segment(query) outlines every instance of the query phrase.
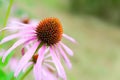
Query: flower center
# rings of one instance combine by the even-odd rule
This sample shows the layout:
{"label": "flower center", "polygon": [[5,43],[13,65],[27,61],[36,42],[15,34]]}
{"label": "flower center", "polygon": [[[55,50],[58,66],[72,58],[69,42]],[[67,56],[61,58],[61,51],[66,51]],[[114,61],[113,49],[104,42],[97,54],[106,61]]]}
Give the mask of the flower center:
{"label": "flower center", "polygon": [[20,21],[25,24],[29,24],[30,21],[29,18],[25,18]]}
{"label": "flower center", "polygon": [[47,18],[43,20],[42,20],[37,27],[36,30],[38,40],[42,41],[42,42],[47,44],[48,45],[52,45],[57,43],[61,40],[63,31],[62,26],[59,20],[60,19],[54,18]]}

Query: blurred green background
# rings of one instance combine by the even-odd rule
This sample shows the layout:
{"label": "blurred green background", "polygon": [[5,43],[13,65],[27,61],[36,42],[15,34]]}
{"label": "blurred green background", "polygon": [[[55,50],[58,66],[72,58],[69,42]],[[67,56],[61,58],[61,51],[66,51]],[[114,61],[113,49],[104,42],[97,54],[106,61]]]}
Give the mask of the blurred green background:
{"label": "blurred green background", "polygon": [[[20,17],[26,16],[31,17],[29,18],[40,20],[47,17],[56,17],[60,19],[62,23],[64,29],[64,33],[65,33],[71,36],[76,39],[78,43],[76,44],[71,43],[68,41],[64,39],[63,40],[74,52],[74,56],[69,58],[73,64],[73,68],[69,71],[66,66],[65,68],[67,72],[68,80],[120,80],[120,24],[120,0],[14,0],[14,3],[11,12],[10,17],[17,17],[22,18]],[[3,26],[5,16],[8,4],[9,4],[9,0],[0,0],[0,27]],[[31,78],[31,74],[25,79],[28,80],[33,80],[33,78]]]}

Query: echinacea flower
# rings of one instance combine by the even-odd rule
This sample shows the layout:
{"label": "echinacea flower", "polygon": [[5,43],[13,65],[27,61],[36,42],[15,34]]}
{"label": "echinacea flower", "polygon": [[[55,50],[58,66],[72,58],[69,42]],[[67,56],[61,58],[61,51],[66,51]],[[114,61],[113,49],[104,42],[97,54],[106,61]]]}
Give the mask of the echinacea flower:
{"label": "echinacea flower", "polygon": [[[21,70],[28,62],[36,52],[37,50],[39,54],[38,59],[36,63],[42,64],[42,60],[44,59],[44,51],[48,48],[49,48],[50,54],[55,65],[57,69],[58,73],[58,75],[64,79],[65,80],[67,79],[66,76],[64,69],[60,61],[60,57],[62,56],[62,57],[68,66],[70,68],[71,68],[71,64],[66,54],[64,53],[67,53],[72,56],[73,54],[72,50],[66,46],[63,42],[61,42],[62,37],[63,37],[74,43],[77,42],[74,39],[67,35],[63,33],[62,25],[61,24],[59,20],[60,19],[54,18],[46,18],[36,25],[30,24],[24,24],[20,22],[17,22],[18,25],[22,25],[20,26],[16,26],[12,25],[15,27],[7,27],[1,30],[9,29],[14,30],[19,30],[16,33],[6,37],[0,42],[0,44],[2,44],[9,41],[17,38],[19,40],[15,42],[11,48],[10,48],[4,53],[2,61],[4,62],[4,61],[10,52],[19,46],[23,44],[26,45],[24,46],[31,44],[29,43],[33,43],[33,44],[29,50],[27,50],[25,54],[20,61],[18,66],[17,68],[17,72],[18,74]],[[38,70],[40,70],[42,69],[40,65],[37,65]],[[16,75],[18,75],[17,73]],[[39,48],[40,47],[42,48]]]}

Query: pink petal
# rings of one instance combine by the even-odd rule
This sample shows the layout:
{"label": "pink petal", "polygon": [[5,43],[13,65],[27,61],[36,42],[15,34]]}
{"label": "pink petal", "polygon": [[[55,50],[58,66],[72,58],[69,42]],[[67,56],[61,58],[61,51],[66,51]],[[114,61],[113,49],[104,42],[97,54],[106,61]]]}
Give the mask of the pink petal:
{"label": "pink petal", "polygon": [[45,57],[46,60],[48,58],[52,56],[49,54],[48,53]]}
{"label": "pink petal", "polygon": [[6,37],[2,40],[1,40],[0,44],[2,44],[11,40],[19,37],[23,35],[22,33],[22,35],[18,33],[19,34],[16,34],[10,35]]}
{"label": "pink petal", "polygon": [[44,54],[46,47],[44,44],[39,50],[38,53],[39,55],[36,63],[37,69],[39,76],[39,80],[43,79],[42,78],[41,69],[42,71],[42,63],[44,58]]}
{"label": "pink petal", "polygon": [[66,75],[66,74],[62,65],[60,62],[60,60],[58,60],[57,56],[55,54],[54,49],[53,51],[52,47],[50,47],[50,52],[52,56],[53,61],[58,71],[58,74],[65,80],[67,80]]}
{"label": "pink petal", "polygon": [[31,23],[30,24],[34,25],[36,28],[39,22],[38,20],[33,20],[29,22]]}
{"label": "pink petal", "polygon": [[[28,31],[21,31],[21,32],[16,34],[10,35],[4,38],[0,43],[1,44],[2,44],[16,38],[21,37],[26,38],[24,37],[29,37],[29,38],[33,36],[34,35],[35,37],[36,34],[32,32]],[[25,34],[27,35],[24,35]]]}
{"label": "pink petal", "polygon": [[28,38],[30,38],[30,39],[26,41],[24,45],[27,45],[29,42],[37,39],[35,36],[32,36]]}
{"label": "pink petal", "polygon": [[44,60],[44,62],[49,63],[53,63],[53,61],[51,60]]}
{"label": "pink petal", "polygon": [[13,19],[9,21],[9,25],[7,26],[12,27],[16,27],[14,26],[21,27],[27,27],[31,25],[29,24],[25,24],[21,22],[18,20],[13,20]]}
{"label": "pink petal", "polygon": [[[49,50],[49,48],[46,49],[44,54],[47,54]],[[45,55],[45,57],[46,57],[46,56]]]}
{"label": "pink petal", "polygon": [[13,59],[12,57],[9,63],[9,66],[12,71],[15,71],[15,67],[16,68],[18,63],[18,59],[17,59],[13,57]]}
{"label": "pink petal", "polygon": [[64,37],[70,41],[74,43],[76,43],[76,40],[69,36],[65,34],[63,34],[63,38]]}
{"label": "pink petal", "polygon": [[13,30],[22,29],[22,27],[6,27],[2,29],[1,28],[0,32],[7,29],[9,30],[9,29]]}
{"label": "pink petal", "polygon": [[4,30],[34,30],[35,31],[34,25],[32,28],[31,26],[33,25],[27,25],[29,24],[25,25],[23,23],[23,26],[19,25],[17,25],[13,24],[13,26],[11,23],[11,27],[9,26],[4,28],[0,30],[0,32]]}
{"label": "pink petal", "polygon": [[58,50],[59,49],[54,49],[57,56],[60,61],[61,56]]}
{"label": "pink petal", "polygon": [[23,68],[28,62],[32,57],[38,46],[39,46],[40,42],[36,42],[25,54],[20,61],[14,75],[16,78],[20,72]]}
{"label": "pink petal", "polygon": [[43,65],[42,67],[42,79],[44,79],[43,75],[44,76],[47,76],[47,71],[44,70],[46,69]]}
{"label": "pink petal", "polygon": [[30,49],[30,45],[29,47],[30,43],[30,41],[32,41],[36,40],[36,37],[29,37],[32,39],[28,39],[24,44],[25,47],[24,46],[21,51],[22,57],[25,53],[25,48],[28,50]]}
{"label": "pink petal", "polygon": [[51,65],[47,63],[44,63],[44,66],[53,70],[54,72],[55,70],[55,68]]}
{"label": "pink petal", "polygon": [[46,69],[43,69],[43,72],[47,74],[45,75],[43,75],[43,80],[58,80],[55,74],[53,74]]}
{"label": "pink petal", "polygon": [[12,45],[12,47],[7,50],[4,54],[2,60],[2,62],[4,62],[6,58],[12,50],[13,50],[17,47],[22,44],[27,40],[25,39],[21,39],[19,40]]}
{"label": "pink petal", "polygon": [[64,44],[61,42],[60,43],[67,53],[71,56],[73,56],[73,51]]}
{"label": "pink petal", "polygon": [[60,45],[58,45],[58,47],[62,56],[63,56],[63,58],[65,61],[67,65],[71,70],[72,66],[72,65],[69,59],[65,53],[62,49]]}
{"label": "pink petal", "polygon": [[33,62],[28,62],[30,63],[27,63],[23,69],[23,73],[24,72],[28,69],[29,66],[33,65]]}
{"label": "pink petal", "polygon": [[35,76],[35,80],[39,80],[39,75],[37,70],[38,68],[35,63],[33,70],[34,76]]}
{"label": "pink petal", "polygon": [[35,34],[36,31],[31,27],[26,27],[28,28],[22,28],[20,32],[23,33],[31,33]]}

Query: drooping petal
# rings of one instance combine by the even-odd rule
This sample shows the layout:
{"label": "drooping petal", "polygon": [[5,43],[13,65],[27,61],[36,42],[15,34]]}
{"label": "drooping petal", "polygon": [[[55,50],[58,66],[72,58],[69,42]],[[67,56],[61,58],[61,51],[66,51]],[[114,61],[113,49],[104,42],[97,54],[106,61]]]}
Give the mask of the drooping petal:
{"label": "drooping petal", "polygon": [[61,42],[60,43],[67,53],[71,56],[73,56],[73,51],[64,44]]}
{"label": "drooping petal", "polygon": [[66,75],[66,74],[62,65],[60,62],[60,61],[57,57],[51,45],[50,49],[50,53],[52,56],[53,61],[57,69],[58,73],[60,76],[61,77],[65,80],[67,80]]}
{"label": "drooping petal", "polygon": [[[48,76],[46,71],[44,69],[46,68],[42,67],[42,71],[41,69],[42,73],[41,77],[42,76]],[[41,80],[45,78],[43,77],[42,77]]]}
{"label": "drooping petal", "polygon": [[38,68],[39,67],[35,64],[33,69],[34,77],[35,75],[35,80],[39,80],[39,74],[37,70]]}
{"label": "drooping petal", "polygon": [[43,71],[47,73],[47,76],[43,79],[48,80],[59,80],[56,75],[47,70],[43,69],[45,70]]}
{"label": "drooping petal", "polygon": [[1,28],[0,32],[4,30],[8,30],[6,29],[11,30],[18,30],[23,28],[21,27],[6,27],[2,29]]}
{"label": "drooping petal", "polygon": [[2,60],[2,62],[4,62],[9,53],[17,47],[22,44],[27,40],[25,39],[21,39],[19,40],[12,45],[12,47],[7,50],[4,54]]}
{"label": "drooping petal", "polygon": [[31,38],[27,40],[24,44],[24,46],[27,46],[30,41],[36,40],[36,37],[34,36],[28,37]]}
{"label": "drooping petal", "polygon": [[[2,44],[11,40],[15,39],[16,38],[21,38],[19,37],[23,38],[31,38],[35,36],[36,35],[30,32],[21,32],[16,34],[10,35],[1,40],[0,44]],[[23,34],[27,34],[25,35]],[[24,35],[24,37],[22,36]],[[30,33],[31,33],[31,34],[30,35]]]}
{"label": "drooping petal", "polygon": [[51,70],[55,71],[55,68],[51,65],[47,63],[44,63],[44,65],[48,68],[53,69]]}
{"label": "drooping petal", "polygon": [[15,71],[16,68],[18,63],[18,59],[13,57],[12,57],[8,65],[9,65],[9,66],[12,71]]}
{"label": "drooping petal", "polygon": [[21,30],[19,31],[23,30],[36,32],[35,31],[35,27],[31,25],[26,24],[28,25],[26,25],[22,24],[24,25],[19,25],[19,26],[14,24],[10,26],[8,26],[0,30],[0,32],[4,30],[15,30],[13,31]]}
{"label": "drooping petal", "polygon": [[[47,54],[49,50],[49,48],[46,49],[44,54]],[[45,57],[46,57],[46,56],[45,55]]]}
{"label": "drooping petal", "polygon": [[24,41],[24,46],[26,46],[22,48],[21,51],[22,56],[25,54],[25,47],[28,51],[30,48],[30,41],[33,41],[37,38],[35,37],[31,37],[31,39],[28,39],[25,43]]}
{"label": "drooping petal", "polygon": [[39,75],[39,79],[37,80],[41,80],[42,78],[42,73],[41,75],[42,67],[42,63],[44,58],[44,54],[46,47],[44,44],[40,49],[39,48],[38,55],[39,55],[36,63],[37,69],[38,72],[37,72]]}
{"label": "drooping petal", "polygon": [[8,21],[8,25],[6,26],[13,27],[15,26],[20,27],[25,27],[29,25],[30,24],[25,24],[20,21],[21,20],[15,19],[11,19]]}
{"label": "drooping petal", "polygon": [[28,62],[30,63],[27,63],[23,69],[23,72],[25,72],[28,68],[29,67],[34,63],[32,62]]}
{"label": "drooping petal", "polygon": [[1,40],[0,44],[2,44],[11,40],[19,37],[23,35],[24,34],[18,34],[20,33],[16,34],[10,35]]}
{"label": "drooping petal", "polygon": [[74,43],[76,43],[76,40],[66,34],[63,34],[63,37]]}
{"label": "drooping petal", "polygon": [[46,60],[48,59],[44,60],[44,62],[49,63],[53,63],[53,61],[51,60]]}
{"label": "drooping petal", "polygon": [[38,46],[39,46],[40,42],[36,42],[25,54],[20,61],[14,75],[16,78],[20,72],[23,68],[28,62],[32,57]]}
{"label": "drooping petal", "polygon": [[45,57],[46,60],[48,58],[51,57],[51,54],[47,54]]}
{"label": "drooping petal", "polygon": [[61,54],[67,65],[71,70],[72,66],[72,65],[69,59],[65,53],[62,49],[60,45],[57,45],[57,46],[59,49]]}
{"label": "drooping petal", "polygon": [[[56,47],[54,48],[56,49],[54,49],[57,56],[60,61],[61,57],[61,56],[57,48]],[[54,45],[55,46],[57,45],[58,44]]]}

